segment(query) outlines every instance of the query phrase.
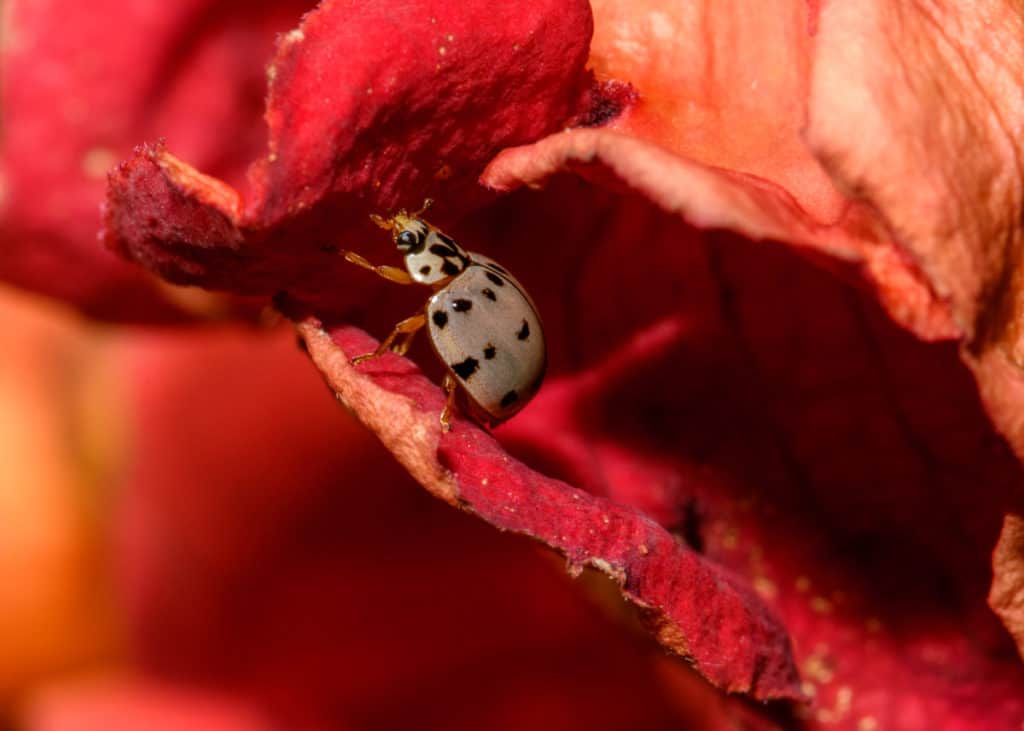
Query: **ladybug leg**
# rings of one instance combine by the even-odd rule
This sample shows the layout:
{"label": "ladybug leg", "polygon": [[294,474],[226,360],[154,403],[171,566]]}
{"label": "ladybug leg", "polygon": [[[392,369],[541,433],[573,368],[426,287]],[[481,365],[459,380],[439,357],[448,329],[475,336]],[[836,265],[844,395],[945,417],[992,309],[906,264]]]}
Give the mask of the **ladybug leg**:
{"label": "ladybug leg", "polygon": [[396,345],[392,347],[392,352],[402,356],[406,354],[418,330],[418,329],[404,334],[404,339]]}
{"label": "ladybug leg", "polygon": [[451,431],[451,415],[454,409],[457,383],[454,377],[450,374],[446,374],[444,378],[443,385],[447,396],[445,405],[440,416],[440,422],[443,433]]}
{"label": "ladybug leg", "polygon": [[379,266],[375,266],[363,257],[351,251],[341,251],[345,259],[349,262],[374,273],[390,281],[401,284],[414,284],[412,277],[405,270],[395,267],[383,265]]}
{"label": "ladybug leg", "polygon": [[355,365],[380,356],[389,351],[397,338],[404,335],[406,339],[394,351],[401,355],[405,353],[414,334],[426,324],[426,316],[421,313],[399,322],[385,340],[381,342],[375,351],[352,358],[350,364]]}

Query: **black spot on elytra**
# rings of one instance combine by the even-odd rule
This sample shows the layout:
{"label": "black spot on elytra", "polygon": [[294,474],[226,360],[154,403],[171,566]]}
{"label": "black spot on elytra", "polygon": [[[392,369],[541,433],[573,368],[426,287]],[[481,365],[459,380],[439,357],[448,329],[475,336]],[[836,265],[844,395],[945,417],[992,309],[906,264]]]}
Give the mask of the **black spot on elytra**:
{"label": "black spot on elytra", "polygon": [[515,390],[511,390],[505,394],[502,398],[500,402],[500,407],[506,408],[518,401],[519,397]]}
{"label": "black spot on elytra", "polygon": [[447,260],[445,260],[442,266],[442,271],[445,275],[449,276],[453,276],[457,274],[461,271],[459,267],[451,262]]}
{"label": "black spot on elytra", "polygon": [[440,310],[433,312],[432,318],[434,323],[439,329],[443,329],[447,325],[448,317],[446,313]]}
{"label": "black spot on elytra", "polygon": [[477,370],[479,366],[478,360],[472,357],[467,357],[464,361],[452,365],[452,369],[458,377],[464,380],[468,380]]}
{"label": "black spot on elytra", "polygon": [[530,334],[530,330],[528,322],[524,319],[521,327],[517,334],[517,338],[520,340],[527,340]]}
{"label": "black spot on elytra", "polygon": [[496,301],[496,296],[493,290],[489,288],[484,288],[481,292],[483,295],[492,301]]}
{"label": "black spot on elytra", "polygon": [[494,345],[489,342],[483,351],[485,359],[489,360],[494,358],[496,354],[496,349]]}
{"label": "black spot on elytra", "polygon": [[472,308],[472,301],[465,299],[455,299],[452,304],[452,309],[457,312],[465,313],[470,311]]}
{"label": "black spot on elytra", "polygon": [[428,265],[423,265],[419,270],[420,273],[425,276],[430,274],[432,268]]}
{"label": "black spot on elytra", "polygon": [[505,282],[502,278],[492,272],[488,271],[486,274],[487,278],[493,283],[498,286],[504,286]]}
{"label": "black spot on elytra", "polygon": [[456,256],[456,251],[451,247],[441,244],[432,244],[429,249],[430,253],[443,258],[454,257]]}

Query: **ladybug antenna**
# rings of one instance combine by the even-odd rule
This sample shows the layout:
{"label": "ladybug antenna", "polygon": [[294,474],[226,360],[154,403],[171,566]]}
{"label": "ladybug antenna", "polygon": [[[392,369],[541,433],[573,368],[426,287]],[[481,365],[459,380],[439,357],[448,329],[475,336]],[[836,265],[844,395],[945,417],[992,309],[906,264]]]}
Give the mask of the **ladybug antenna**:
{"label": "ladybug antenna", "polygon": [[429,198],[425,198],[422,205],[419,210],[412,214],[413,217],[418,217],[428,210],[433,204],[433,199]]}

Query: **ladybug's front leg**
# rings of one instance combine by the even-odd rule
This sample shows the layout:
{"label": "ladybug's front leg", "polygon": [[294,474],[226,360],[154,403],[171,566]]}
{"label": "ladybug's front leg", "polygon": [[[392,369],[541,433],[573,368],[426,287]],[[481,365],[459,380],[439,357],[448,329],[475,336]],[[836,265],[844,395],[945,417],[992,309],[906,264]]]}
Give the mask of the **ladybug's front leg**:
{"label": "ladybug's front leg", "polygon": [[405,270],[390,266],[384,265],[376,266],[360,255],[350,251],[342,251],[344,258],[349,262],[367,270],[373,272],[390,281],[401,284],[413,284],[414,280]]}
{"label": "ladybug's front leg", "polygon": [[426,316],[421,313],[399,322],[385,340],[381,342],[375,351],[352,358],[350,362],[354,365],[379,356],[389,351],[396,340],[400,335],[404,335],[405,339],[394,351],[403,356],[407,350],[414,334],[426,324]]}

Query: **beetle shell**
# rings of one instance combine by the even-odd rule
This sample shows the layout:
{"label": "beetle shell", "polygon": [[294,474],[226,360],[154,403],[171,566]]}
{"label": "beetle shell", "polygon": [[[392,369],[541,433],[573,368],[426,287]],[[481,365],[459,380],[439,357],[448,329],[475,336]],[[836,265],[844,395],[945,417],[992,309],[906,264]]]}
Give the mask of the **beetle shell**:
{"label": "beetle shell", "polygon": [[533,303],[520,284],[495,262],[472,252],[469,265],[429,299],[425,311],[431,345],[470,398],[477,417],[494,425],[506,420],[523,408],[539,388],[546,368],[546,347],[541,323]]}

